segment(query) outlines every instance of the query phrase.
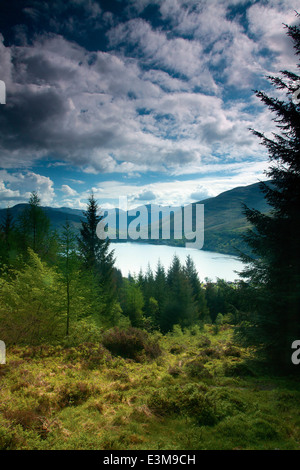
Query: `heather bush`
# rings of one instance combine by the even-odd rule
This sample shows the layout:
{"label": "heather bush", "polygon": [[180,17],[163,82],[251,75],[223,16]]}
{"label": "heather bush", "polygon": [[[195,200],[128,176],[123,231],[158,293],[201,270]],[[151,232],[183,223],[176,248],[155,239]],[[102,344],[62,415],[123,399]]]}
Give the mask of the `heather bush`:
{"label": "heather bush", "polygon": [[210,378],[211,376],[210,372],[205,368],[203,358],[199,357],[190,361],[185,364],[185,370],[188,376],[192,378]]}
{"label": "heather bush", "polygon": [[157,358],[162,352],[158,342],[152,341],[148,333],[145,331],[132,327],[122,330],[117,327],[109,330],[103,334],[102,341],[103,346],[109,350],[114,355],[133,360],[140,361],[146,358],[151,359]]}
{"label": "heather bush", "polygon": [[156,414],[160,416],[172,415],[184,415],[196,420],[197,424],[202,425],[213,425],[216,421],[215,409],[213,403],[206,394],[207,389],[204,385],[192,384],[187,384],[182,386],[177,385],[168,387],[164,387],[157,390],[154,390],[148,400],[148,407]]}

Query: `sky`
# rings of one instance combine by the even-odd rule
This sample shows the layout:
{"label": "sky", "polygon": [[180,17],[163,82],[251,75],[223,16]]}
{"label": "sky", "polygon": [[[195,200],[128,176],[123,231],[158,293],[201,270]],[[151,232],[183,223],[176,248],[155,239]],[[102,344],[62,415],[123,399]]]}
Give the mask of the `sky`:
{"label": "sky", "polygon": [[6,84],[6,104],[0,104],[0,208],[28,201],[31,191],[37,191],[44,206],[84,209],[92,192],[102,209],[117,207],[120,196],[127,196],[129,208],[144,204],[180,206],[217,195],[224,191],[267,179],[264,172],[269,166],[267,151],[249,129],[256,129],[270,135],[276,128],[269,111],[256,96],[254,90],[262,90],[273,96],[277,93],[266,78],[286,69],[297,72],[293,47],[283,24],[296,24],[297,0],[51,0],[0,0],[0,79]]}

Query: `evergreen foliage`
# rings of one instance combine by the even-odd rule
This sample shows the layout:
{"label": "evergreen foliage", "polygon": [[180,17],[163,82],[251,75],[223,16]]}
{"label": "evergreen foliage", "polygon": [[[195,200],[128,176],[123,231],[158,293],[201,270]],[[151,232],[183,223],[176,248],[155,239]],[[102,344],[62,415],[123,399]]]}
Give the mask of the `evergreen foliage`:
{"label": "evergreen foliage", "polygon": [[5,217],[3,217],[3,221],[0,225],[0,262],[5,265],[10,266],[15,259],[17,255],[17,251],[16,246],[17,240],[15,230],[15,223],[14,223],[10,208],[6,209]]}
{"label": "evergreen foliage", "polygon": [[103,220],[103,215],[99,214],[99,207],[92,193],[88,200],[87,209],[84,213],[86,220],[82,220],[82,225],[78,239],[78,247],[83,269],[88,273],[92,274],[96,281],[97,287],[101,293],[102,307],[102,315],[109,317],[113,320],[115,310],[116,294],[116,286],[117,274],[114,265],[114,252],[111,248],[109,239],[100,239],[97,235],[97,226]]}
{"label": "evergreen foliage", "polygon": [[28,253],[28,248],[30,248],[40,256],[43,261],[47,261],[54,264],[56,259],[57,251],[57,237],[55,232],[51,228],[49,219],[43,210],[40,206],[40,199],[37,192],[32,192],[29,201],[29,206],[25,208],[18,218],[17,223],[17,238],[20,251],[25,261]]}
{"label": "evergreen foliage", "polygon": [[[272,186],[261,183],[261,188],[272,211],[267,215],[245,206],[245,214],[253,229],[249,230],[245,238],[254,256],[242,256],[242,259],[247,265],[242,274],[250,283],[253,291],[252,300],[238,330],[238,335],[249,344],[255,345],[267,361],[281,371],[293,370],[290,357],[291,343],[300,337],[300,250],[299,245],[300,229],[300,104],[293,99],[293,94],[300,86],[300,76],[285,70],[283,70],[280,77],[268,77],[273,86],[285,96],[285,100],[278,97],[271,97],[260,91],[255,92],[257,96],[275,116],[275,120],[279,133],[273,135],[272,139],[257,131],[253,131],[259,138],[268,151],[271,164],[266,174],[271,178]],[[300,26],[285,26],[287,33],[293,42],[296,55],[300,55]]]}
{"label": "evergreen foliage", "polygon": [[1,299],[0,302],[0,335],[6,344],[22,343],[33,344],[62,339],[63,335],[62,327],[65,316],[62,287],[59,274],[53,269],[40,260],[39,256],[34,251],[29,248],[27,257],[28,261],[21,270],[12,269],[8,273],[4,273],[0,278]]}

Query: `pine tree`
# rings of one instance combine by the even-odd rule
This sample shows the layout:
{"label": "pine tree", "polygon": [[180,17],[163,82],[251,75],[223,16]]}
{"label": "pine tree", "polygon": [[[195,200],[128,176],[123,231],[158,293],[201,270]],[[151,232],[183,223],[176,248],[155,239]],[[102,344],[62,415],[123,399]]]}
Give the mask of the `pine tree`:
{"label": "pine tree", "polygon": [[[275,122],[280,132],[272,139],[268,138],[261,132],[253,131],[261,140],[262,144],[268,149],[271,165],[266,174],[271,178],[271,184],[261,183],[261,188],[271,208],[271,212],[267,214],[245,207],[246,218],[253,226],[245,238],[253,253],[252,257],[242,255],[242,259],[247,265],[242,275],[250,281],[253,292],[253,300],[250,313],[246,316],[237,331],[239,337],[245,339],[247,344],[255,345],[268,363],[272,363],[278,370],[285,371],[291,369],[291,345],[294,340],[300,338],[300,249],[299,244],[300,232],[300,104],[295,98],[295,92],[300,86],[300,77],[294,73],[284,70],[279,77],[268,77],[273,86],[285,93],[285,100],[268,96],[263,92],[257,90],[256,95],[276,116]],[[293,41],[296,54],[300,56],[300,26],[285,26],[288,35]]]}
{"label": "pine tree", "polygon": [[218,314],[224,312],[225,308],[224,298],[223,296],[218,281],[217,283],[210,281],[206,282],[205,294],[206,302],[208,307],[210,319],[214,324]]}
{"label": "pine tree", "polygon": [[109,239],[103,240],[98,237],[96,232],[97,226],[102,220],[103,216],[99,214],[99,207],[92,193],[88,201],[87,209],[84,213],[87,221],[82,221],[82,227],[80,230],[80,235],[78,238],[79,250],[84,266],[88,269],[100,275],[103,281],[112,273],[114,262],[114,251],[110,249],[110,243]]}
{"label": "pine tree", "polygon": [[134,279],[129,280],[125,280],[124,289],[124,304],[122,305],[124,314],[129,317],[132,327],[142,327],[144,322],[143,312],[144,302],[144,298],[141,289],[138,284]]}
{"label": "pine tree", "polygon": [[114,265],[114,251],[110,249],[110,243],[109,239],[103,240],[97,236],[97,225],[102,221],[103,217],[99,212],[99,207],[92,193],[88,201],[87,209],[84,213],[86,220],[82,220],[82,225],[78,239],[78,243],[79,251],[82,262],[83,268],[94,276],[98,283],[101,290],[101,296],[103,305],[107,316],[109,316],[116,301],[116,282],[117,274]]}
{"label": "pine tree", "polygon": [[[157,307],[155,315],[154,324],[157,328],[160,326],[162,313],[164,309],[167,299],[166,273],[164,268],[159,259],[155,273],[154,282],[154,292],[155,292],[153,296],[157,302]],[[153,300],[152,303],[151,310],[154,310]]]}
{"label": "pine tree", "polygon": [[60,256],[58,262],[58,268],[61,275],[61,282],[64,293],[62,298],[66,313],[66,337],[72,330],[72,326],[79,320],[83,318],[90,317],[98,311],[99,297],[97,290],[97,286],[94,277],[87,271],[80,270],[80,262],[77,250],[77,237],[68,220],[66,222],[62,228],[61,234],[59,238],[60,246]]}
{"label": "pine tree", "polygon": [[201,322],[205,322],[209,315],[209,311],[206,300],[205,296],[205,292],[201,285],[197,271],[194,263],[190,255],[188,255],[186,260],[186,264],[184,268],[185,273],[189,282],[191,286],[194,300],[196,303],[198,311],[198,318]]}
{"label": "pine tree", "polygon": [[62,266],[63,278],[65,283],[66,289],[66,335],[69,335],[70,322],[71,302],[71,285],[73,280],[74,280],[78,265],[76,250],[76,235],[72,230],[70,224],[67,219],[61,234],[60,241],[62,252]]}
{"label": "pine tree", "polygon": [[19,245],[19,250],[26,259],[29,247],[31,249],[39,255],[43,261],[47,261],[54,264],[57,252],[57,238],[55,232],[51,231],[50,220],[40,205],[40,199],[37,192],[33,191],[29,199],[28,206],[25,208],[18,218],[17,225]]}
{"label": "pine tree", "polygon": [[197,307],[193,297],[193,293],[192,288],[177,255],[174,255],[172,262],[167,274],[167,280],[166,284],[167,290],[167,299],[163,308],[160,319],[160,327],[162,332],[171,331],[174,325],[179,325],[182,327],[186,327],[190,326],[196,322],[198,314]]}
{"label": "pine tree", "polygon": [[7,208],[5,216],[0,226],[0,241],[1,239],[0,248],[0,260],[1,264],[6,264],[4,265],[10,266],[11,262],[15,259],[17,254],[16,249],[16,235],[15,226],[11,212],[11,208]]}
{"label": "pine tree", "polygon": [[151,317],[152,307],[152,303],[150,307],[150,300],[151,298],[155,298],[155,285],[154,276],[151,268],[149,264],[148,265],[147,270],[145,274],[142,279],[138,276],[138,282],[143,294],[145,304],[144,307],[145,315],[149,317]]}

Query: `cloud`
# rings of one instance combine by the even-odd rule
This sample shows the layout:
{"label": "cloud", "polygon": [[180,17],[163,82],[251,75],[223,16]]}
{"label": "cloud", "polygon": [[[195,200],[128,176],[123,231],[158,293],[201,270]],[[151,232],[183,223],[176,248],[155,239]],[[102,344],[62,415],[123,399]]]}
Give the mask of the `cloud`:
{"label": "cloud", "polygon": [[51,205],[54,199],[55,195],[53,184],[53,181],[48,177],[40,175],[30,171],[18,172],[8,172],[5,170],[0,170],[0,200],[5,201],[5,205],[13,205],[17,202],[28,202],[31,192],[36,191],[40,198],[42,205]]}
{"label": "cloud", "polygon": [[14,191],[10,189],[8,189],[3,181],[0,181],[0,199],[1,201],[5,201],[7,204],[8,205],[13,202],[16,203],[16,201],[18,201],[22,200],[22,198],[19,191]]}
{"label": "cloud", "polygon": [[[266,159],[259,162],[243,162],[212,164],[202,168],[202,173],[194,173],[192,177],[175,175],[169,180],[161,175],[161,180],[153,183],[133,184],[112,180],[103,181],[92,188],[93,194],[98,201],[101,207],[106,207],[108,203],[110,207],[117,207],[119,203],[119,197],[126,197],[129,208],[137,207],[142,201],[146,202],[151,200],[145,196],[155,196],[155,204],[176,207],[184,205],[210,197],[216,196],[222,192],[240,186],[244,186],[267,179],[263,171],[268,167]],[[86,191],[82,196],[81,200],[87,200],[88,194]],[[145,199],[140,199],[137,195],[142,195]]]}
{"label": "cloud", "polygon": [[[250,134],[248,127],[272,129],[270,116],[252,100],[252,89],[256,83],[262,84],[263,76],[293,55],[280,40],[286,36],[280,22],[294,20],[295,0],[289,0],[284,4],[279,0],[270,0],[264,4],[233,0],[204,0],[128,1],[118,20],[118,12],[106,14],[96,1],[73,0],[68,2],[57,0],[49,4],[31,0],[25,12],[26,17],[41,33],[31,37],[24,25],[22,39],[13,44],[1,37],[0,50],[2,76],[7,86],[7,104],[0,108],[0,147],[2,167],[8,169],[18,168],[27,169],[36,161],[45,159],[48,165],[65,165],[77,167],[87,175],[95,175],[99,173],[131,175],[149,171],[175,175],[202,172],[208,165],[235,162],[244,160],[261,161],[264,152],[258,141]],[[147,13],[149,4],[156,6],[156,23]],[[97,37],[101,35],[101,42],[88,42],[87,38]],[[91,33],[85,37],[89,27]]]}
{"label": "cloud", "polygon": [[207,57],[204,53],[203,48],[200,42],[186,39],[181,37],[169,38],[167,33],[163,31],[154,30],[148,22],[138,18],[119,25],[108,33],[110,43],[113,47],[122,45],[126,54],[127,49],[131,47],[135,47],[135,54],[139,57],[139,61],[144,64],[153,69],[160,69],[165,72],[176,73],[182,78],[192,80],[193,86],[197,85],[204,90],[209,91],[217,91],[218,88],[208,68]]}
{"label": "cloud", "polygon": [[190,199],[194,201],[200,201],[206,199],[210,197],[210,193],[209,190],[201,185],[198,187],[197,187],[195,191],[190,194]]}
{"label": "cloud", "polygon": [[68,196],[76,196],[78,195],[77,191],[71,188],[70,186],[66,185],[62,185],[61,188],[61,192],[62,190],[64,194],[65,193]]}
{"label": "cloud", "polygon": [[291,40],[286,34],[283,24],[287,24],[291,25],[296,23],[295,11],[299,8],[299,3],[295,0],[286,0],[284,3],[279,0],[271,0],[266,4],[256,3],[249,8],[247,12],[247,17],[251,34],[255,36],[256,41],[261,48],[268,48],[271,53],[271,63],[268,64],[271,70],[277,72],[283,68],[296,71],[295,56]]}
{"label": "cloud", "polygon": [[138,195],[135,199],[139,201],[148,201],[155,200],[156,198],[156,196],[153,191],[143,191],[142,193]]}

